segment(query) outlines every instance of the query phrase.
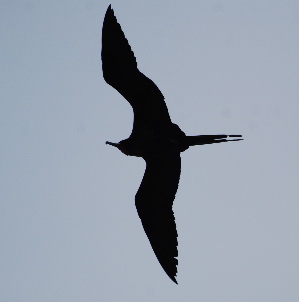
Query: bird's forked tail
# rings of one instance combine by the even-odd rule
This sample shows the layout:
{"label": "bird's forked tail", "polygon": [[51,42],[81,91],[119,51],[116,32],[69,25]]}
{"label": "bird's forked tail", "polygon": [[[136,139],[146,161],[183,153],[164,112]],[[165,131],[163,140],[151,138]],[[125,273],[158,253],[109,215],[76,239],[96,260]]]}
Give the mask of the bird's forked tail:
{"label": "bird's forked tail", "polygon": [[[243,136],[241,135],[227,135],[221,134],[223,135],[206,135],[188,136],[186,137],[187,141],[187,144],[190,146],[201,145],[207,144],[211,144],[224,142],[235,141],[239,141],[244,139],[240,138]],[[229,138],[234,138],[232,139],[227,139]]]}

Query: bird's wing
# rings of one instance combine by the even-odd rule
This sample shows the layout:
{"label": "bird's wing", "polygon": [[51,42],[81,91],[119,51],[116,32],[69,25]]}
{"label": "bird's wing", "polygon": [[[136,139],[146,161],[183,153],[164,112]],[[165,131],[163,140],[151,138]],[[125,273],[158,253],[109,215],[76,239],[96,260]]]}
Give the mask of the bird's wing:
{"label": "bird's wing", "polygon": [[117,90],[132,106],[134,113],[134,126],[133,131],[140,126],[147,123],[151,123],[155,122],[158,126],[163,126],[167,123],[171,122],[166,104],[165,104],[163,95],[153,81],[148,78],[138,70],[135,56],[118,22],[110,5],[107,10],[104,20],[102,32],[102,63],[103,75],[106,82]]}
{"label": "bird's wing", "polygon": [[179,153],[173,153],[157,158],[146,159],[146,168],[143,179],[135,198],[136,207],[144,229],[158,260],[166,273],[177,284],[175,277],[177,273],[177,259],[178,253],[177,246],[178,244],[175,220],[172,208],[173,202],[178,186],[181,169],[181,159]]}

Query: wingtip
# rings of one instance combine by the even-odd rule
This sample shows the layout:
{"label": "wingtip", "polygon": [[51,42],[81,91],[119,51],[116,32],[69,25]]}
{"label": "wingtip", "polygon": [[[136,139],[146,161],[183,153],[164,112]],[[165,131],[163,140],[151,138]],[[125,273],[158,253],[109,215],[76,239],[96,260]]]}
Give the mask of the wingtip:
{"label": "wingtip", "polygon": [[114,17],[115,17],[114,12],[111,6],[111,4],[110,4],[107,9],[105,14],[104,21],[104,25],[106,21],[107,23],[108,21],[109,20]]}
{"label": "wingtip", "polygon": [[112,12],[114,15],[114,10],[112,8],[111,4],[110,4],[107,9],[107,12]]}
{"label": "wingtip", "polygon": [[[177,264],[175,267],[175,270],[171,269],[173,270],[171,271],[170,272],[168,268],[166,271],[164,266],[162,266],[167,275],[174,283],[178,285],[178,283],[176,279],[177,277]],[[175,259],[177,260],[176,257]]]}
{"label": "wingtip", "polygon": [[106,12],[106,14],[112,14],[110,13],[114,14],[114,12],[111,6],[111,4],[110,4],[107,9]]}
{"label": "wingtip", "polygon": [[167,269],[162,265],[160,261],[159,261],[164,271],[167,275],[174,283],[178,285],[178,283],[176,279],[177,277],[177,267],[175,267],[175,273],[172,269],[172,271],[169,271],[169,269]]}
{"label": "wingtip", "polygon": [[[176,279],[177,277],[177,265],[176,263],[175,268],[173,267],[166,267],[163,265],[162,264],[159,259],[158,259],[162,267],[167,275],[174,283],[178,285],[178,283]],[[175,257],[176,261],[178,260]]]}
{"label": "wingtip", "polygon": [[176,279],[174,278],[176,277],[171,278],[172,281],[177,285],[178,285],[178,283]]}

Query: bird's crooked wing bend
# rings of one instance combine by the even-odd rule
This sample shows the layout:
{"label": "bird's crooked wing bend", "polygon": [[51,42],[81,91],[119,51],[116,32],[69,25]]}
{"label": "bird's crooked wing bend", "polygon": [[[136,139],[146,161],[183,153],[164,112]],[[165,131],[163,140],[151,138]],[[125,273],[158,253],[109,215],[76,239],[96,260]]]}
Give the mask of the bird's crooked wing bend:
{"label": "bird's crooked wing bend", "polygon": [[153,81],[148,78],[138,70],[135,56],[115,16],[111,6],[109,6],[106,13],[103,25],[102,36],[102,63],[103,75],[106,82],[116,89],[119,93],[123,95],[132,106],[134,113],[134,124],[133,131],[141,131],[144,125],[151,123],[155,123],[159,126],[163,127],[167,123],[171,122],[166,104],[165,104],[163,95]]}
{"label": "bird's crooked wing bend", "polygon": [[143,179],[135,198],[136,207],[144,229],[159,262],[169,277],[176,283],[177,264],[178,262],[176,258],[178,255],[177,244],[178,246],[175,220],[172,208],[173,202],[178,186],[181,169],[181,159],[179,153],[172,153],[158,158],[146,159],[146,168]]}

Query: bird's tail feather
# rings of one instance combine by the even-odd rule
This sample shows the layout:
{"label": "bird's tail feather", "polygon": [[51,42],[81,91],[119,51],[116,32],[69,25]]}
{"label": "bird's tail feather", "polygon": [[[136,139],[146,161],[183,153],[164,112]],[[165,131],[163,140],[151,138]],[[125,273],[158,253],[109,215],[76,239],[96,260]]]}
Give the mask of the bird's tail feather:
{"label": "bird's tail feather", "polygon": [[[244,139],[240,138],[243,136],[241,135],[227,135],[221,134],[223,135],[206,135],[188,136],[186,137],[187,141],[187,144],[190,146],[200,145],[218,143],[232,141],[239,141]],[[226,139],[228,138],[234,138],[232,139]]]}

